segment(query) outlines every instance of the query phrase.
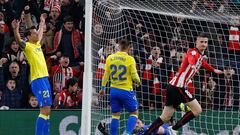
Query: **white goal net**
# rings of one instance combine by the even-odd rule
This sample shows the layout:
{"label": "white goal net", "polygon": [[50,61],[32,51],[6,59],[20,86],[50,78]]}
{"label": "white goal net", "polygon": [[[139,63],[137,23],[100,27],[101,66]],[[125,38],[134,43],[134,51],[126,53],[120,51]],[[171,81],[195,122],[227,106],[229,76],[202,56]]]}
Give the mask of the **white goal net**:
{"label": "white goal net", "polygon": [[[113,53],[118,50],[117,47],[120,39],[127,39],[131,42],[133,49],[132,53],[137,63],[137,68],[142,81],[142,86],[135,89],[137,98],[139,103],[139,118],[143,120],[146,124],[150,124],[156,117],[160,115],[165,102],[166,88],[168,82],[177,71],[188,48],[193,48],[195,45],[196,36],[202,32],[206,32],[209,36],[209,45],[206,53],[209,63],[216,68],[226,70],[225,75],[218,75],[210,73],[203,69],[188,83],[188,89],[200,103],[203,109],[203,113],[197,118],[193,120],[181,130],[180,134],[187,134],[192,135],[196,134],[219,135],[226,135],[231,134],[238,135],[240,130],[239,96],[240,48],[239,42],[240,32],[240,2],[237,0],[95,0],[93,3],[92,45],[93,71],[93,88],[92,117],[91,134],[100,134],[97,127],[100,122],[106,123],[106,132],[109,132],[109,125],[111,118],[111,109],[109,103],[109,94],[100,99],[97,98],[97,94],[100,89],[102,76],[103,76],[105,60],[108,55]],[[128,117],[124,111],[120,121],[119,134],[123,133],[125,129],[125,123]],[[174,116],[174,120],[179,120],[181,116],[181,111],[177,110]]]}

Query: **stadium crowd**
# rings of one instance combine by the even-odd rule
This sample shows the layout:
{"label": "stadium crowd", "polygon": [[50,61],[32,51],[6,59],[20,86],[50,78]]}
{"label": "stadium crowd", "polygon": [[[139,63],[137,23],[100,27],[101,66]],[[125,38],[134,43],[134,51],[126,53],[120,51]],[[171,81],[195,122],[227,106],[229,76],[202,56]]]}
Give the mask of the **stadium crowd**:
{"label": "stadium crowd", "polygon": [[29,84],[29,65],[19,45],[14,38],[11,23],[14,19],[20,20],[20,29],[19,31],[22,39],[26,39],[26,30],[34,26],[37,28],[40,20],[40,15],[43,14],[47,15],[43,38],[41,42],[47,63],[49,74],[49,78],[52,85],[53,93],[53,104],[52,108],[60,109],[71,108],[81,108],[82,96],[82,80],[84,60],[84,14],[83,3],[78,0],[1,0],[0,3],[0,50],[1,54],[0,65],[0,81],[1,103],[2,109],[37,108],[38,104],[36,98],[32,93]]}
{"label": "stadium crowd", "polygon": [[[126,16],[125,22],[116,25],[120,27],[113,27],[109,31],[109,24],[114,24],[113,15],[113,11],[109,10],[102,6],[100,1],[96,0],[93,16],[93,38],[96,41],[94,50],[99,50],[94,52],[97,58],[94,77],[96,81],[96,86],[100,86],[101,79],[103,75],[105,60],[107,56],[117,51],[117,43],[119,39],[110,37],[126,35],[132,44],[133,49],[132,54],[135,58],[137,62],[137,66],[142,82],[141,87],[136,88],[136,92],[141,108],[153,110],[157,108],[162,108],[165,102],[166,86],[167,82],[176,74],[180,63],[184,56],[187,48],[194,48],[194,41],[198,31],[207,31],[211,36],[207,55],[209,59],[209,63],[216,67],[224,69],[226,72],[225,76],[215,76],[207,72],[200,70],[199,75],[189,82],[188,87],[189,91],[196,96],[201,103],[204,109],[239,109],[239,88],[240,54],[239,39],[232,38],[239,30],[239,24],[223,24],[196,20],[179,17],[166,16],[162,15],[154,15],[156,23],[147,24],[149,18],[141,16],[144,13],[130,10],[124,12]],[[43,40],[41,42],[47,63],[53,91],[53,108],[57,109],[68,108],[81,108],[82,96],[82,89],[84,58],[84,4],[77,0],[0,0],[0,76],[0,104],[2,109],[7,108],[37,108],[37,102],[29,86],[29,66],[19,46],[16,42],[13,35],[11,25],[12,19],[17,19],[21,21],[20,32],[22,38],[25,39],[25,30],[33,26],[38,26],[40,15],[45,13],[47,16]],[[206,10],[221,12],[227,7],[223,0],[215,4],[211,1],[203,0]],[[195,6],[201,6],[201,2],[192,1],[192,7],[188,10],[193,13],[198,8]],[[126,27],[125,31],[117,30],[121,27]],[[145,16],[154,16],[149,13]],[[105,106],[109,108],[108,103]],[[203,27],[211,27],[206,29]],[[60,102],[64,104],[59,105]],[[121,34],[117,34],[120,31]]]}

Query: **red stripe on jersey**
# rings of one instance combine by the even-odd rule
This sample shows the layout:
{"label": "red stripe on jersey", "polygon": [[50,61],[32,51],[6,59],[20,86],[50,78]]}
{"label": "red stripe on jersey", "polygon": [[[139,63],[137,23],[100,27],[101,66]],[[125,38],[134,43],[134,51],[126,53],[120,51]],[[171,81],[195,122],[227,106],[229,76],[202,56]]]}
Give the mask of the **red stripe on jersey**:
{"label": "red stripe on jersey", "polygon": [[[188,49],[187,53],[184,58],[180,68],[179,68],[178,72],[174,78],[169,82],[172,86],[183,88],[181,87],[186,87],[189,80],[194,77],[194,76],[198,71],[201,67],[204,61],[205,62],[203,67],[212,72],[214,68],[212,67],[208,64],[206,64],[207,62],[203,60],[205,60],[205,56],[204,56],[199,52],[197,48],[193,48],[195,49]],[[192,65],[196,65],[195,66],[197,70],[195,71],[193,71],[191,67]]]}

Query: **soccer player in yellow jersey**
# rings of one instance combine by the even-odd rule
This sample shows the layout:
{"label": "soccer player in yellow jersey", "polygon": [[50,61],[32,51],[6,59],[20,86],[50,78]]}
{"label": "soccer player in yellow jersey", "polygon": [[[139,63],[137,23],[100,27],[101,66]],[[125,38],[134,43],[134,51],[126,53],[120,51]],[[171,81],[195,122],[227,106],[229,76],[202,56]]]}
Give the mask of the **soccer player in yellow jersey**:
{"label": "soccer player in yellow jersey", "polygon": [[38,101],[40,109],[40,113],[37,119],[36,124],[35,135],[49,135],[49,130],[50,126],[49,119],[50,113],[50,109],[52,104],[51,95],[51,89],[48,77],[49,76],[45,60],[41,46],[40,42],[42,38],[43,32],[43,26],[45,25],[45,21],[46,15],[42,14],[40,18],[40,22],[38,32],[34,26],[29,28],[24,34],[27,39],[27,41],[26,42],[21,39],[19,32],[19,24],[20,22],[16,20],[13,20],[12,25],[14,33],[15,38],[18,43],[23,51],[30,66],[30,82],[32,90]]}
{"label": "soccer player in yellow jersey", "polygon": [[140,79],[136,69],[135,59],[131,56],[127,54],[130,52],[130,46],[129,42],[125,40],[121,40],[119,44],[119,47],[120,51],[116,52],[116,53],[109,56],[108,56],[106,60],[105,71],[102,81],[102,87],[99,93],[100,96],[104,94],[106,87],[106,85],[110,77],[111,86],[110,91],[110,103],[112,114],[112,119],[110,129],[110,134],[113,135],[118,135],[118,129],[119,125],[120,113],[123,107],[129,112],[130,112],[130,116],[127,122],[126,129],[126,133],[130,135],[135,127],[136,122],[138,117],[138,103],[135,96],[132,86],[133,81],[135,81],[139,86],[140,82]]}

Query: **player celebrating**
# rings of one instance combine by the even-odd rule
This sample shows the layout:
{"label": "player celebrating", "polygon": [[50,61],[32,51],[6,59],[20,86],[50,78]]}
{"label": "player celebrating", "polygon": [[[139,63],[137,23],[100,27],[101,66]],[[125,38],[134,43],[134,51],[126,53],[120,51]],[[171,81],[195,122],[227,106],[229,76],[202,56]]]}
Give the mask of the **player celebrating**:
{"label": "player celebrating", "polygon": [[175,125],[169,128],[170,133],[175,134],[176,134],[177,130],[185,124],[197,116],[202,112],[202,109],[200,105],[196,99],[190,94],[188,90],[185,89],[189,80],[194,77],[194,76],[199,70],[202,65],[205,69],[206,69],[211,72],[214,72],[218,74],[222,74],[224,72],[223,71],[215,69],[210,65],[206,62],[207,57],[204,55],[204,51],[207,49],[208,43],[208,38],[206,34],[205,33],[201,33],[197,38],[196,43],[196,48],[190,49],[188,49],[187,53],[176,75],[169,83],[167,90],[166,100],[166,104],[160,117],[156,119],[145,133],[145,135],[149,135],[165,122],[169,121],[173,114],[175,110],[175,109],[181,102],[186,103],[186,105],[190,107],[191,111],[187,112]]}
{"label": "player celebrating", "polygon": [[33,92],[37,99],[39,107],[40,107],[40,113],[36,122],[36,128],[35,135],[48,135],[49,133],[49,129],[50,125],[49,120],[50,111],[50,107],[52,103],[51,98],[51,89],[50,84],[48,78],[48,72],[44,56],[41,47],[40,42],[42,38],[43,32],[43,28],[45,24],[45,20],[46,16],[45,14],[42,14],[40,18],[40,22],[38,31],[35,30],[37,29],[33,26],[28,29],[24,34],[27,39],[27,41],[26,42],[21,39],[19,32],[19,25],[20,21],[14,20],[13,19],[12,26],[14,33],[15,38],[23,51],[30,66],[30,75],[31,87]]}
{"label": "player celebrating", "polygon": [[119,49],[121,50],[107,57],[104,75],[102,81],[102,87],[99,93],[100,96],[104,94],[109,77],[110,76],[111,85],[110,92],[110,103],[112,114],[112,119],[110,129],[110,134],[113,135],[117,135],[118,133],[118,129],[121,109],[122,109],[123,105],[127,111],[130,112],[130,116],[127,122],[126,128],[126,132],[128,135],[131,134],[135,126],[138,116],[138,103],[135,96],[132,86],[132,80],[136,82],[139,86],[140,82],[140,79],[135,66],[135,61],[133,57],[128,55],[131,50],[131,48],[129,42],[125,40],[121,40],[119,44]]}

